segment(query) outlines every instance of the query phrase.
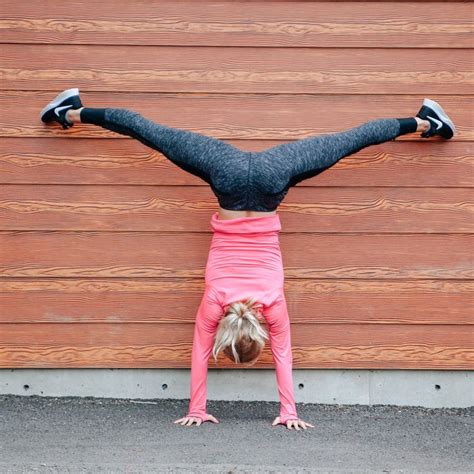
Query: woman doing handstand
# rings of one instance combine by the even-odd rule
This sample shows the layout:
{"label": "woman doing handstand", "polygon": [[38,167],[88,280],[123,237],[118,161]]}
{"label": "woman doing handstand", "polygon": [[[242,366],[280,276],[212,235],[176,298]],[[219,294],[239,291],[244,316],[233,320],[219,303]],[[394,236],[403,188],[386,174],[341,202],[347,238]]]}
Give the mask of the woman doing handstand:
{"label": "woman doing handstand", "polygon": [[[46,123],[56,121],[66,129],[79,122],[97,125],[120,134],[127,135],[158,151],[180,168],[199,177],[209,184],[219,203],[219,209],[210,217],[213,235],[205,272],[205,291],[197,311],[192,350],[190,401],[188,414],[174,422],[188,426],[208,421],[218,423],[217,419],[206,411],[206,386],[209,356],[216,358],[220,351],[234,362],[252,365],[259,357],[268,338],[275,366],[281,412],[272,425],[282,424],[298,430],[314,426],[298,418],[293,390],[290,324],[284,292],[284,274],[279,242],[280,220],[276,210],[290,188],[305,179],[315,176],[332,166],[339,160],[368,146],[392,140],[401,135],[420,131],[423,138],[438,135],[446,139],[452,138],[455,132],[454,124],[437,102],[426,98],[415,117],[375,119],[341,132],[313,136],[257,152],[244,151],[212,137],[155,123],[134,111],[122,108],[83,108],[77,87],[60,92],[40,113],[40,119]],[[269,332],[261,325],[265,321]]]}

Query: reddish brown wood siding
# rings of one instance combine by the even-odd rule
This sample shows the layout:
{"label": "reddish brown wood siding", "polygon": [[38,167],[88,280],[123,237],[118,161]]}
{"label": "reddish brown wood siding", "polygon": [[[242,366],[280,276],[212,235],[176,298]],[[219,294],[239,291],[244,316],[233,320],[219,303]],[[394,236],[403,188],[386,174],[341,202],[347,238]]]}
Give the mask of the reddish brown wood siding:
{"label": "reddish brown wood siding", "polygon": [[[194,317],[203,289],[203,273],[211,236],[209,220],[217,205],[209,186],[135,140],[87,124],[64,131],[60,126],[44,126],[38,119],[39,110],[60,90],[78,86],[85,106],[130,108],[157,122],[210,135],[252,151],[312,135],[339,131],[378,117],[405,117],[415,114],[425,96],[441,101],[460,131],[453,141],[422,140],[417,133],[362,150],[344,159],[328,171],[291,189],[280,210],[283,227],[281,238],[296,368],[410,368],[466,369],[474,367],[473,305],[473,184],[472,5],[467,2],[428,3],[424,2],[139,2],[108,0],[100,2],[19,2],[2,1],[0,156],[0,367],[189,367]],[[257,367],[273,366],[268,346]],[[219,367],[234,367],[221,358]]]}

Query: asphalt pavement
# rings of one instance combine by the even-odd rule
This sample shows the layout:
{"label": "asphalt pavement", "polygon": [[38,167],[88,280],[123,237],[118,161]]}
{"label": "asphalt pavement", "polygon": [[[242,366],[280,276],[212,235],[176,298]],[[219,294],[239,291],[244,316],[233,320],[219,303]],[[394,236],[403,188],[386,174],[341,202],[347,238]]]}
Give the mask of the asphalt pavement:
{"label": "asphalt pavement", "polygon": [[473,409],[431,409],[411,407],[381,406],[298,404],[299,417],[316,427],[299,431],[271,425],[279,407],[276,402],[208,401],[208,411],[219,420],[219,424],[207,422],[200,426],[184,427],[172,422],[186,414],[189,400],[144,400],[0,395],[0,472],[96,473],[100,472],[135,473],[192,473],[211,472],[234,473],[295,472],[474,472],[473,443]]}

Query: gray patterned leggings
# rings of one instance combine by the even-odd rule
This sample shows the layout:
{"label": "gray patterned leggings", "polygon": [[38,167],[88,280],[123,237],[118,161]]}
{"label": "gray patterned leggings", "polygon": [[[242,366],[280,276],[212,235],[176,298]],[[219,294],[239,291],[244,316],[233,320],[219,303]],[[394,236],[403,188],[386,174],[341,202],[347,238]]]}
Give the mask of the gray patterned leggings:
{"label": "gray patterned leggings", "polygon": [[82,122],[95,124],[112,131],[135,138],[147,146],[160,152],[172,162],[181,168],[201,178],[211,186],[223,208],[237,210],[272,211],[277,207],[290,187],[305,179],[315,176],[332,166],[339,160],[368,146],[392,140],[403,134],[415,132],[418,126],[415,118],[382,118],[369,121],[355,127],[335,133],[317,135],[272,147],[259,152],[250,152],[242,150],[221,140],[198,133],[159,124],[146,118],[137,112],[122,108],[83,108],[80,114]]}

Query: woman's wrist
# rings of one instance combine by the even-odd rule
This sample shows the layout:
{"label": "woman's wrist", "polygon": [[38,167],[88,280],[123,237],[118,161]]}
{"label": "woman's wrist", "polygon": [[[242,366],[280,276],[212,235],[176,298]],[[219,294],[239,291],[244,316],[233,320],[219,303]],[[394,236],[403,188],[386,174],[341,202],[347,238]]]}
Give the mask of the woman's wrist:
{"label": "woman's wrist", "polygon": [[297,414],[281,414],[280,417],[280,421],[281,423],[285,423],[290,420],[298,420],[299,418]]}
{"label": "woman's wrist", "polygon": [[207,416],[207,414],[205,413],[189,413],[185,416],[190,417],[200,418],[204,421],[206,420]]}

